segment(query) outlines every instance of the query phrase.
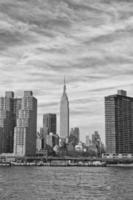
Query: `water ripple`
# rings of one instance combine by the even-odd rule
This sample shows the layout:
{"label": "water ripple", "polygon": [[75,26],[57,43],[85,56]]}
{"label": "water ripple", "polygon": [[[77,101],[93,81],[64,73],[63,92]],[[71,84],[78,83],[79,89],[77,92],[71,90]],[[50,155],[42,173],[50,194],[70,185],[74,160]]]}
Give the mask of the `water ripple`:
{"label": "water ripple", "polygon": [[133,168],[84,168],[68,167],[70,168],[56,167],[15,167],[11,168],[0,168],[0,200],[46,200],[108,200],[115,200],[113,199],[122,200],[133,200],[133,191],[132,187],[133,183]]}

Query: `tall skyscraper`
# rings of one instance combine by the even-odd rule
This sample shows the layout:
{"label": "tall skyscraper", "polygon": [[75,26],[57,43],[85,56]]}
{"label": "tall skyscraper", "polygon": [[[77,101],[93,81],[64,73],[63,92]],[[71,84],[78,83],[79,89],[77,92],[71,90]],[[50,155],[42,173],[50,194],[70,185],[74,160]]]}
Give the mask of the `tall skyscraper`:
{"label": "tall skyscraper", "polygon": [[66,87],[65,78],[64,81],[64,87],[63,94],[61,98],[60,107],[60,137],[65,139],[69,137],[69,103],[68,98],[66,92]]}
{"label": "tall skyscraper", "polygon": [[35,155],[36,149],[36,144],[37,126],[37,100],[33,95],[32,91],[25,91],[22,100],[21,110],[19,110],[19,113],[17,121],[17,126],[15,127],[14,138],[14,151],[15,155],[22,156],[24,156]]}
{"label": "tall skyscraper", "polygon": [[[5,97],[1,97],[0,100],[0,153],[11,153],[13,152],[14,132],[14,128],[16,124],[16,118],[18,111],[21,108],[18,105],[18,99],[14,99],[14,92],[10,91],[8,91],[5,93]],[[22,100],[20,99],[19,99],[20,102]]]}
{"label": "tall skyscraper", "polygon": [[107,153],[133,153],[133,98],[127,96],[126,91],[121,90],[120,89],[116,95],[112,95],[105,97],[105,120],[106,140],[106,149]]}

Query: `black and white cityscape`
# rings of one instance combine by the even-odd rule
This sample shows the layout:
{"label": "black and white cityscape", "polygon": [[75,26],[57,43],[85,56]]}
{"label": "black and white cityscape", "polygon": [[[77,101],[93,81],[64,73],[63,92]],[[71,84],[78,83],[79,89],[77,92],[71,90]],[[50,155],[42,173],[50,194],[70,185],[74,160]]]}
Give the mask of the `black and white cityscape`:
{"label": "black and white cityscape", "polygon": [[133,73],[133,0],[11,0],[0,0],[0,200],[98,200],[133,200],[133,195]]}
{"label": "black and white cityscape", "polygon": [[96,156],[101,157],[103,152],[105,154],[105,148],[104,144],[101,139],[100,134],[95,130],[92,136],[86,135],[86,141],[82,142],[80,139],[80,127],[69,127],[70,121],[70,112],[69,114],[70,106],[69,99],[67,93],[67,88],[65,78],[64,82],[62,94],[60,101],[60,134],[57,133],[57,113],[44,113],[42,117],[42,127],[39,128],[39,131],[37,131],[37,110],[38,106],[37,101],[32,91],[24,91],[22,98],[16,98],[13,91],[5,91],[5,97],[0,97],[0,152],[1,156],[14,157],[18,157],[33,156],[35,157],[39,154],[45,155],[47,151],[47,156],[51,155],[52,156]]}
{"label": "black and white cityscape", "polygon": [[105,133],[106,143],[104,144],[101,139],[99,132],[95,130],[91,137],[86,134],[86,141],[82,142],[80,139],[80,128],[78,127],[69,128],[70,122],[70,104],[69,99],[67,93],[67,89],[66,80],[64,79],[63,91],[60,102],[60,134],[57,133],[57,113],[44,113],[42,117],[42,127],[40,127],[40,131],[37,131],[37,109],[38,107],[37,100],[34,96],[32,91],[24,91],[23,98],[15,98],[13,91],[5,91],[5,97],[0,97],[0,152],[1,156],[5,156],[5,158],[10,156],[13,158],[31,156],[33,156],[35,160],[37,155],[41,155],[47,158],[50,156],[56,156],[62,158],[65,156],[70,156],[75,157],[75,156],[95,158],[96,159],[101,158],[105,159],[111,158],[122,159],[126,157],[128,159],[133,158],[133,97],[127,96],[127,91],[123,90],[118,90],[116,94],[110,95],[105,97]]}

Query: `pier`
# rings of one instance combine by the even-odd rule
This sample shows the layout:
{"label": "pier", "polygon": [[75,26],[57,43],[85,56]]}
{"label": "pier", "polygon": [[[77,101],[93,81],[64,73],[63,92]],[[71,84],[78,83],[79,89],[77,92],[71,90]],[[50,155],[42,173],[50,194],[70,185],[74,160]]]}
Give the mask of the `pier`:
{"label": "pier", "polygon": [[[7,166],[6,163],[8,163],[9,167],[11,165],[12,166],[81,166],[79,167],[86,166],[108,166],[122,164],[133,164],[133,158],[107,158],[89,157],[71,157],[67,156],[63,157],[42,156],[29,156],[25,157],[7,156],[0,156],[0,166]],[[9,166],[9,162],[10,164]]]}

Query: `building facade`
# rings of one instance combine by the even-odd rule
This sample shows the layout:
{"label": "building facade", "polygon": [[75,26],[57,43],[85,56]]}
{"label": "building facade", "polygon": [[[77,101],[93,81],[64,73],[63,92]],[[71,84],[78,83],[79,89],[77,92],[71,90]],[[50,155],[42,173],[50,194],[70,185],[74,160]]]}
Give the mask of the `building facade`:
{"label": "building facade", "polygon": [[54,134],[56,134],[56,114],[48,113],[46,114],[44,114],[43,117],[43,127],[44,131],[46,134],[47,135],[52,132]]}
{"label": "building facade", "polygon": [[16,125],[16,119],[18,111],[20,108],[20,103],[17,102],[21,102],[21,99],[14,98],[14,92],[10,91],[8,91],[5,93],[5,97],[1,97],[0,100],[0,153],[13,153],[14,134],[14,128]]}
{"label": "building facade", "polygon": [[74,146],[78,144],[80,140],[80,132],[78,127],[74,127],[76,128],[71,128],[70,134],[68,142],[71,143],[69,142],[73,143]]}
{"label": "building facade", "polygon": [[22,103],[21,108],[19,111],[18,117],[17,120],[17,124],[15,128],[14,135],[14,154],[18,156],[28,156],[35,155],[36,151],[36,143],[37,125],[37,100],[33,95],[32,91],[25,91],[22,99]]}
{"label": "building facade", "polygon": [[44,149],[46,142],[46,135],[44,135],[44,129],[42,128],[40,128],[40,132],[39,136],[40,134],[41,144],[41,149]]}
{"label": "building facade", "polygon": [[80,139],[80,131],[78,127],[74,127],[76,128],[71,128],[70,135],[72,135],[77,139],[77,143],[79,143]]}
{"label": "building facade", "polygon": [[117,154],[124,153],[133,153],[133,98],[127,96],[126,91],[121,90],[120,89],[116,95],[112,95],[105,97],[105,121],[106,141],[106,149],[107,153],[119,153]]}
{"label": "building facade", "polygon": [[95,131],[92,135],[92,144],[97,145],[97,143],[101,142],[101,138],[98,132],[99,131]]}
{"label": "building facade", "polygon": [[65,138],[65,139],[69,137],[69,102],[66,92],[66,88],[65,79],[64,81],[64,87],[63,94],[61,98],[60,107],[60,136],[61,138]]}
{"label": "building facade", "polygon": [[90,146],[92,143],[92,142],[89,135],[86,135],[86,146]]}
{"label": "building facade", "polygon": [[59,136],[55,134],[52,133],[48,133],[50,134],[46,136],[46,144],[53,148],[54,146],[59,145]]}

